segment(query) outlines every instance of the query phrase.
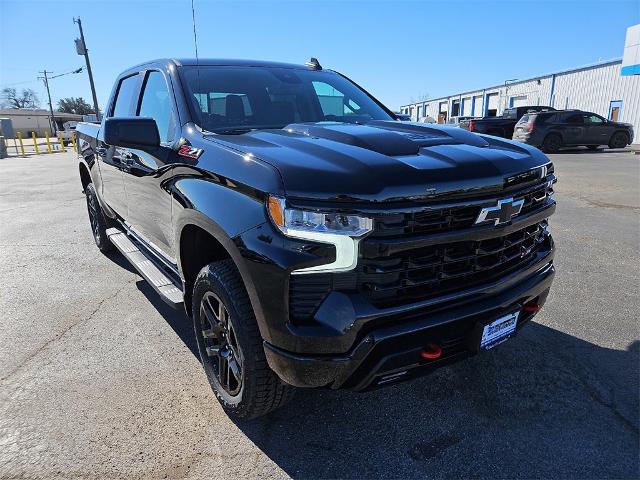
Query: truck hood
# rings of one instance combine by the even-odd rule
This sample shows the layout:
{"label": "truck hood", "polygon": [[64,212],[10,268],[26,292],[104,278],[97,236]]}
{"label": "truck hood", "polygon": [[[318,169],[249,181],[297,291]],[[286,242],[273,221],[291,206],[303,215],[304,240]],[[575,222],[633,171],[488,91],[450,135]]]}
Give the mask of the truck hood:
{"label": "truck hood", "polygon": [[270,164],[279,170],[287,197],[339,201],[374,201],[378,202],[427,199],[483,191],[500,191],[506,178],[546,164],[550,161],[538,150],[527,145],[493,137],[486,137],[468,132],[459,128],[392,121],[373,121],[364,125],[330,122],[291,124],[280,130],[260,130],[241,135],[207,135],[207,139]]}

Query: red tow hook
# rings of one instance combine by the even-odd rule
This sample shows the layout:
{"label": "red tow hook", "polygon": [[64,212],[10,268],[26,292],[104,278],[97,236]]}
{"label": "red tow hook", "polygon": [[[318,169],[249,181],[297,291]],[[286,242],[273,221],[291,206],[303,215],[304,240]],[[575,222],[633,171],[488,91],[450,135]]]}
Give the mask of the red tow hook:
{"label": "red tow hook", "polygon": [[521,310],[526,313],[529,313],[534,314],[538,312],[541,308],[542,307],[538,304],[537,299],[535,299],[528,302],[523,305]]}
{"label": "red tow hook", "polygon": [[435,359],[439,358],[442,354],[442,350],[440,346],[434,343],[430,343],[420,354],[422,358],[432,360],[430,359]]}

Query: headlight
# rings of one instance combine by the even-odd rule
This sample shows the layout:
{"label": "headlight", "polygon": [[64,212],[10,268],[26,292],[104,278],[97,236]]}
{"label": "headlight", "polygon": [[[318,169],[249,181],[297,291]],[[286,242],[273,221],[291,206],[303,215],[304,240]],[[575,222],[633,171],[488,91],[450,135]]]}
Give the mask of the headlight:
{"label": "headlight", "polygon": [[373,226],[372,219],[351,215],[347,215],[336,213],[323,213],[296,209],[286,208],[284,198],[269,196],[268,201],[268,210],[273,223],[286,235],[290,237],[331,244],[336,247],[336,259],[332,263],[296,270],[292,273],[340,272],[353,270],[357,264],[358,256],[358,245],[360,238],[371,231]]}

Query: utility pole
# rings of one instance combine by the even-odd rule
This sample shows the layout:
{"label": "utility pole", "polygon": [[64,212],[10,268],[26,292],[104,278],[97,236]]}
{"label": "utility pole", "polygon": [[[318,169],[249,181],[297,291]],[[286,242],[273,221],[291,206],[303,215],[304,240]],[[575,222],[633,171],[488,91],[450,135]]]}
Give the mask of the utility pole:
{"label": "utility pole", "polygon": [[49,87],[47,74],[54,72],[49,72],[45,69],[44,71],[38,72],[43,74],[45,76],[39,78],[43,79],[44,83],[47,93],[50,112],[50,129],[54,135],[58,134],[57,133],[56,124],[55,124],[51,97]]}
{"label": "utility pole", "polygon": [[77,20],[74,16],[73,22],[78,24],[79,28],[80,35],[80,39],[75,39],[77,53],[85,57],[86,64],[93,100],[93,104],[97,120],[100,121],[100,114],[94,82],[87,48],[84,37],[81,20],[78,16]]}

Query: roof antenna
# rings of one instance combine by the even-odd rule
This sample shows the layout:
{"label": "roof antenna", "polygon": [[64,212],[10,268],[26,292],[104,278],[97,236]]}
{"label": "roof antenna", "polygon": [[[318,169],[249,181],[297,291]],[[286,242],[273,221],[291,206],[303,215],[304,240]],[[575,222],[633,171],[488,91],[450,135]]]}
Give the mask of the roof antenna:
{"label": "roof antenna", "polygon": [[322,70],[322,67],[317,59],[318,58],[311,57],[309,61],[305,63],[305,66],[313,70]]}
{"label": "roof antenna", "polygon": [[[196,28],[195,11],[194,0],[191,0],[192,14],[193,33],[194,39],[195,52],[196,62],[197,80],[198,90],[197,95],[200,97],[200,83],[199,60]],[[202,106],[200,103],[200,98],[199,98],[198,102],[202,110]]]}

